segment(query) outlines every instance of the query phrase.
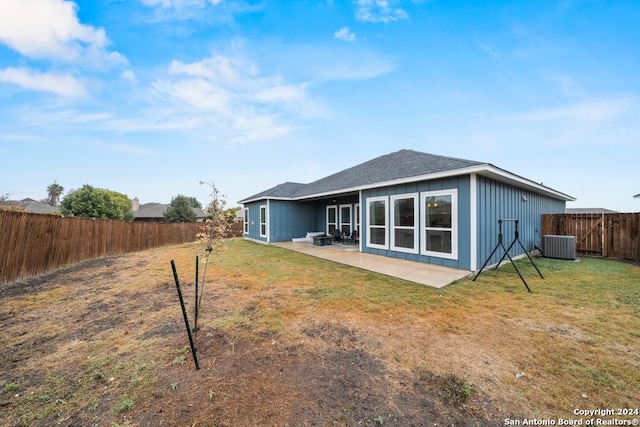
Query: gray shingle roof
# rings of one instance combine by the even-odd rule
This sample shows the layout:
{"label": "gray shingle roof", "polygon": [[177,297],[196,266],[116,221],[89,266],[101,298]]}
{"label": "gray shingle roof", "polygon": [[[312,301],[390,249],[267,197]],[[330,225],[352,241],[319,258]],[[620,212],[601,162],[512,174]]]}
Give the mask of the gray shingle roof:
{"label": "gray shingle roof", "polygon": [[[134,211],[135,218],[155,218],[160,219],[164,218],[164,213],[169,204],[156,203],[152,202],[151,203],[140,204],[138,211]],[[203,210],[199,208],[193,208],[195,213],[198,218],[202,218],[205,216]]]}
{"label": "gray shingle roof", "polygon": [[314,195],[329,193],[366,186],[379,183],[448,171],[486,164],[481,162],[442,156],[405,149],[396,152],[381,156],[366,162],[320,179],[309,184],[303,184],[288,182],[269,189],[240,201],[240,203],[261,198],[302,198]]}
{"label": "gray shingle roof", "polygon": [[571,214],[595,214],[614,213],[618,213],[617,211],[604,208],[566,208],[564,213]]}
{"label": "gray shingle roof", "polygon": [[19,201],[8,201],[7,203],[12,206],[17,206],[22,208],[26,212],[42,214],[45,213],[59,213],[59,208],[51,206],[45,203],[34,200],[29,198],[26,198]]}
{"label": "gray shingle roof", "polygon": [[293,197],[299,191],[301,187],[307,186],[309,184],[305,184],[290,182],[285,182],[269,189],[265,190],[250,197],[247,199],[257,199],[266,197],[281,198],[289,198]]}

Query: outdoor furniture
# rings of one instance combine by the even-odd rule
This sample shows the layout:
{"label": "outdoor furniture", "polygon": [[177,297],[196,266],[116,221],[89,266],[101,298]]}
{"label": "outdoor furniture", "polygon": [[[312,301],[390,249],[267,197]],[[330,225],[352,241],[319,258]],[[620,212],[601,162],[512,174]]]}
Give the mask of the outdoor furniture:
{"label": "outdoor furniture", "polygon": [[336,228],[335,230],[334,228],[332,235],[333,233],[334,240],[337,242],[342,242],[342,233],[340,229]]}
{"label": "outdoor furniture", "polygon": [[332,243],[333,237],[331,236],[323,235],[319,235],[317,236],[313,236],[313,244],[316,246],[320,246],[331,245]]}
{"label": "outdoor furniture", "polygon": [[355,244],[359,243],[358,231],[357,230],[353,230],[349,236],[349,234],[345,234],[342,240],[345,243],[351,244]]}
{"label": "outdoor furniture", "polygon": [[293,238],[292,241],[295,242],[307,242],[312,243],[313,241],[313,237],[319,236],[323,236],[326,234],[323,232],[307,232],[305,237],[299,238]]}

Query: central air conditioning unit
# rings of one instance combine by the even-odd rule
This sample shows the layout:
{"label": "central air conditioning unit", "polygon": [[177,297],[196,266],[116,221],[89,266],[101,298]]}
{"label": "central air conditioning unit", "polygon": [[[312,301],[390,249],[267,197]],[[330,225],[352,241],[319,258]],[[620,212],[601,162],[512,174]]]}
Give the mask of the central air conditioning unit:
{"label": "central air conditioning unit", "polygon": [[576,240],[575,236],[545,235],[542,236],[543,253],[544,257],[568,260],[576,260]]}

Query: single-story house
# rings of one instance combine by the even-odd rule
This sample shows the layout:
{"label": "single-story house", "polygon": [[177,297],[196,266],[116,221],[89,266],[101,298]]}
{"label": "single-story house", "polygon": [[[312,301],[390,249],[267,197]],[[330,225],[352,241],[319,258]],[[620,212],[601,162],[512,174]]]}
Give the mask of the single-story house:
{"label": "single-story house", "polygon": [[620,213],[617,211],[604,208],[567,208],[565,213],[570,214],[599,214]]}
{"label": "single-story house", "polygon": [[[565,213],[566,202],[576,200],[571,196],[487,163],[441,156],[406,149],[382,156],[307,184],[286,182],[241,200],[244,210],[244,238],[263,243],[289,241],[317,231],[332,234],[337,229],[348,235],[357,230],[359,251],[367,253],[475,271],[481,267],[498,242],[499,219],[518,219],[520,240],[528,251],[540,246],[541,214]],[[504,221],[502,225],[505,245],[509,245],[515,234],[515,221]],[[513,246],[511,256],[523,255],[518,244]],[[499,262],[502,254],[498,251],[489,265]]]}
{"label": "single-story house", "polygon": [[[132,210],[134,214],[134,221],[141,222],[166,222],[164,215],[165,210],[169,207],[169,204],[165,204],[153,202],[140,204],[139,199],[137,197],[132,200]],[[204,211],[200,208],[193,208],[197,218],[196,222],[203,222],[205,216]]]}
{"label": "single-story house", "polygon": [[9,200],[4,203],[8,206],[18,208],[25,212],[43,214],[59,214],[59,208],[30,198],[26,198],[18,201],[13,201]]}

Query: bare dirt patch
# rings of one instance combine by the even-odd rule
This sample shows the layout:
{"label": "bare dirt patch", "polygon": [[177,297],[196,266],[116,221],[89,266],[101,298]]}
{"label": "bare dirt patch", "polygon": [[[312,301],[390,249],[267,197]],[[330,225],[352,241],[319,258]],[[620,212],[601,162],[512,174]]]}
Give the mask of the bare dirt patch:
{"label": "bare dirt patch", "polygon": [[[549,297],[524,295],[517,282],[503,293],[509,298],[510,307],[465,284],[465,291],[428,289],[353,270],[263,246],[237,243],[221,265],[211,265],[196,341],[201,370],[194,368],[169,261],[176,259],[191,322],[194,295],[193,246],[184,245],[82,263],[56,272],[0,287],[0,426],[14,426],[476,426],[504,425],[504,419],[563,414],[552,403],[561,395],[571,409],[597,388],[627,390],[636,378],[619,379],[586,363],[600,354],[573,320],[539,319],[536,298],[547,308]],[[558,367],[535,365],[551,345],[567,349],[599,383],[569,384],[576,392],[568,398],[562,383],[553,383]],[[618,345],[626,363],[638,363],[630,351],[637,339],[630,337]],[[531,392],[548,396],[531,403]],[[482,302],[467,310],[465,299]],[[377,296],[383,286],[388,294]]]}
{"label": "bare dirt patch", "polygon": [[[316,316],[300,321],[298,331],[265,329],[251,324],[265,305],[281,306],[282,290],[275,286],[246,297],[251,300],[235,314],[245,319],[235,327],[216,328],[210,325],[216,318],[234,313],[232,301],[237,292],[252,293],[240,284],[208,291],[216,296],[210,312],[203,311],[197,341],[201,370],[194,370],[174,285],[169,275],[160,280],[151,270],[158,270],[157,257],[143,253],[86,262],[59,271],[0,287],[2,332],[0,382],[17,387],[0,394],[1,425],[14,426],[166,425],[229,426],[274,425],[348,426],[353,425],[421,426],[426,425],[493,425],[498,417],[481,390],[462,404],[448,399],[440,376],[427,370],[415,371],[396,368],[362,344],[359,332],[345,322]],[[187,283],[185,295],[194,289]]]}

